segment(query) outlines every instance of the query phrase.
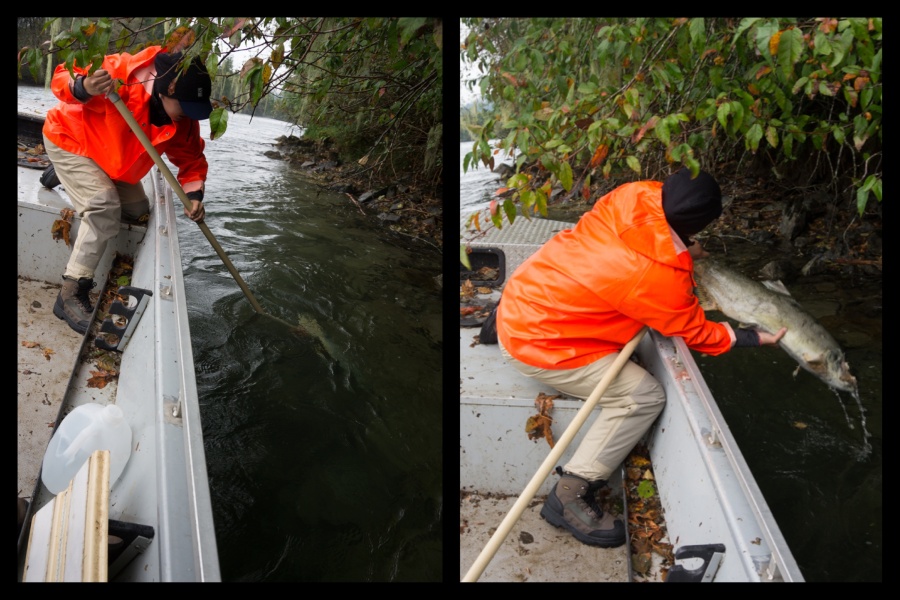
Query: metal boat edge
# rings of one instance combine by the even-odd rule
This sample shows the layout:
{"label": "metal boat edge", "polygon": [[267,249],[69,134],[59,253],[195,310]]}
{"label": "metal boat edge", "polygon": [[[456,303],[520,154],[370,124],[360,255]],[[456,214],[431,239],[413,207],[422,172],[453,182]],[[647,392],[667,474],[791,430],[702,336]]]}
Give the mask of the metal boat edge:
{"label": "metal boat edge", "polygon": [[[634,352],[644,366],[666,387],[666,406],[646,437],[668,532],[680,570],[695,581],[742,582],[803,582],[802,574],[693,357],[681,338],[668,338],[652,330]],[[525,420],[535,412],[534,400],[538,392],[556,394],[554,390],[521,376],[505,363],[496,347],[472,342],[478,330],[460,326],[460,490],[477,494],[521,494],[547,455],[547,446],[529,441],[524,432]],[[501,274],[488,301],[499,301],[505,279],[551,236],[573,225],[566,222],[519,217],[514,224],[474,234],[460,221],[461,242],[468,243],[476,263],[489,265]],[[558,399],[553,413],[554,431],[563,432],[583,404],[579,399]],[[583,437],[587,422],[559,462],[564,465]],[[545,496],[552,487],[554,477],[548,477],[537,493]],[[571,581],[590,581],[584,578],[573,570]],[[529,572],[526,558],[519,570]],[[543,522],[529,526],[553,528]],[[539,560],[549,560],[546,549]],[[556,572],[555,577],[566,580],[566,575]],[[561,560],[556,564],[565,565],[574,561]],[[461,563],[472,556],[461,556]]]}

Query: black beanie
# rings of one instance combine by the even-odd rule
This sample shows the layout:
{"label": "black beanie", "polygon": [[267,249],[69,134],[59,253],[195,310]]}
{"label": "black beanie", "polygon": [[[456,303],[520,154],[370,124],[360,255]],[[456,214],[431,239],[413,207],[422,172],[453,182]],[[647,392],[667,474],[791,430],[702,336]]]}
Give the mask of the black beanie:
{"label": "black beanie", "polygon": [[722,214],[721,190],[715,179],[708,173],[700,171],[697,177],[692,180],[690,170],[683,168],[664,180],[662,191],[662,203],[666,219],[672,228],[679,236],[686,246],[690,245],[690,236],[696,234]]}

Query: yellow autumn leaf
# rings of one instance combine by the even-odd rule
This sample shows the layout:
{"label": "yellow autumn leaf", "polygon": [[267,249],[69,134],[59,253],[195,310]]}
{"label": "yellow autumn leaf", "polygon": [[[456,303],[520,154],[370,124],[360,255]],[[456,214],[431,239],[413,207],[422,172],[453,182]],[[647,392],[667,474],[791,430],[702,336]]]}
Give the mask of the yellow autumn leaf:
{"label": "yellow autumn leaf", "polygon": [[780,37],[783,32],[779,31],[774,34],[770,39],[769,44],[770,53],[774,58],[777,54],[778,47],[779,45]]}

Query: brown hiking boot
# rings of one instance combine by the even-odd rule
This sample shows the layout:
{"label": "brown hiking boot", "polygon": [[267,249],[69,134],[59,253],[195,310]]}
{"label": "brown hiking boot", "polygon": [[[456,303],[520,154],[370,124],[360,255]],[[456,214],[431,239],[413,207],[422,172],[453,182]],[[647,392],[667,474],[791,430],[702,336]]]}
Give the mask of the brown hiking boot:
{"label": "brown hiking boot", "polygon": [[540,512],[541,516],[554,526],[567,529],[582,543],[608,548],[622,546],[626,540],[625,528],[623,522],[602,511],[595,499],[594,493],[605,485],[606,481],[590,482],[580,477],[560,471],[562,476],[548,497]]}
{"label": "brown hiking boot", "polygon": [[53,311],[58,318],[65,320],[72,329],[81,334],[85,333],[91,321],[94,310],[89,297],[89,292],[95,285],[93,279],[82,278],[76,281],[64,276],[62,288],[57,298]]}

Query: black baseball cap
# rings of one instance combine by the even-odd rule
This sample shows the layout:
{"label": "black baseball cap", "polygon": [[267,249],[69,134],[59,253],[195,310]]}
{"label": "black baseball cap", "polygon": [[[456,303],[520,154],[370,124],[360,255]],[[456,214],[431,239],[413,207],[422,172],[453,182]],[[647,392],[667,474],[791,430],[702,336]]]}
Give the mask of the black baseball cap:
{"label": "black baseball cap", "polygon": [[198,56],[194,58],[185,72],[181,72],[180,65],[183,58],[182,53],[161,53],[156,57],[157,81],[157,91],[178,100],[184,114],[190,119],[199,120],[208,119],[213,109],[210,101],[211,91],[211,79],[205,66]]}

